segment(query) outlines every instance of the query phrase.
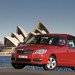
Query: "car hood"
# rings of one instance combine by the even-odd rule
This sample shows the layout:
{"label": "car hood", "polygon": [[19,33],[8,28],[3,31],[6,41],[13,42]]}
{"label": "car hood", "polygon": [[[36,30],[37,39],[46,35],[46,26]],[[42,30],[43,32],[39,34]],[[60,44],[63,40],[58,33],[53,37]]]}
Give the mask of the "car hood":
{"label": "car hood", "polygon": [[33,50],[42,49],[46,49],[50,50],[51,49],[56,49],[58,47],[56,46],[46,45],[42,45],[36,44],[38,45],[31,44],[27,44],[29,45],[18,46],[17,49],[22,49],[27,50],[25,49],[29,50]]}

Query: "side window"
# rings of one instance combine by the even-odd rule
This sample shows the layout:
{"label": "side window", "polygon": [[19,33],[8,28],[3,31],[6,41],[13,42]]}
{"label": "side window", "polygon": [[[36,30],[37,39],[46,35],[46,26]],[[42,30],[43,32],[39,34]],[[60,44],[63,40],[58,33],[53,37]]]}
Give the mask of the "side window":
{"label": "side window", "polygon": [[65,47],[66,43],[66,38],[64,37],[60,37],[59,40],[58,44],[59,42],[63,42]]}
{"label": "side window", "polygon": [[75,38],[70,36],[68,38],[68,47],[72,49],[75,48]]}

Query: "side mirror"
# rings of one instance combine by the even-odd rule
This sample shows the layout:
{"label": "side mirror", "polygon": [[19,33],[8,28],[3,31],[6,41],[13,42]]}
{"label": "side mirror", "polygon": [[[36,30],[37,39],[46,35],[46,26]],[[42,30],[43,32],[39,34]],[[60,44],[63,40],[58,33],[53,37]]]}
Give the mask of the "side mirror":
{"label": "side mirror", "polygon": [[58,44],[61,48],[62,47],[66,45],[62,42],[58,42],[60,43]]}

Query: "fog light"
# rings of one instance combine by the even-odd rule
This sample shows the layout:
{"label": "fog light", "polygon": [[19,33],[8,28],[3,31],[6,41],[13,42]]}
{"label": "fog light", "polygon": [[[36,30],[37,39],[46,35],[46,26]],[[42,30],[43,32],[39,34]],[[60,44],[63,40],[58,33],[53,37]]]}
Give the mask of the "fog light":
{"label": "fog light", "polygon": [[34,62],[42,62],[42,59],[33,59]]}

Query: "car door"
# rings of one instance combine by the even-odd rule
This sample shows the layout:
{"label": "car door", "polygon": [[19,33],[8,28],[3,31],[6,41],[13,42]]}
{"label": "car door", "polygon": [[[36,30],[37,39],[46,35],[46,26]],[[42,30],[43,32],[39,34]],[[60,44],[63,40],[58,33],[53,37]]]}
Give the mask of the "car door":
{"label": "car door", "polygon": [[[68,64],[68,62],[66,61],[68,61],[67,57],[68,59],[67,48],[67,42],[66,44],[67,40],[66,42],[66,37],[60,37],[59,39],[57,51],[58,60],[58,64],[63,65],[64,66]],[[62,42],[65,44],[62,46],[60,46],[59,43]]]}
{"label": "car door", "polygon": [[68,36],[68,53],[69,65],[71,66],[75,66],[75,37],[72,36]]}

